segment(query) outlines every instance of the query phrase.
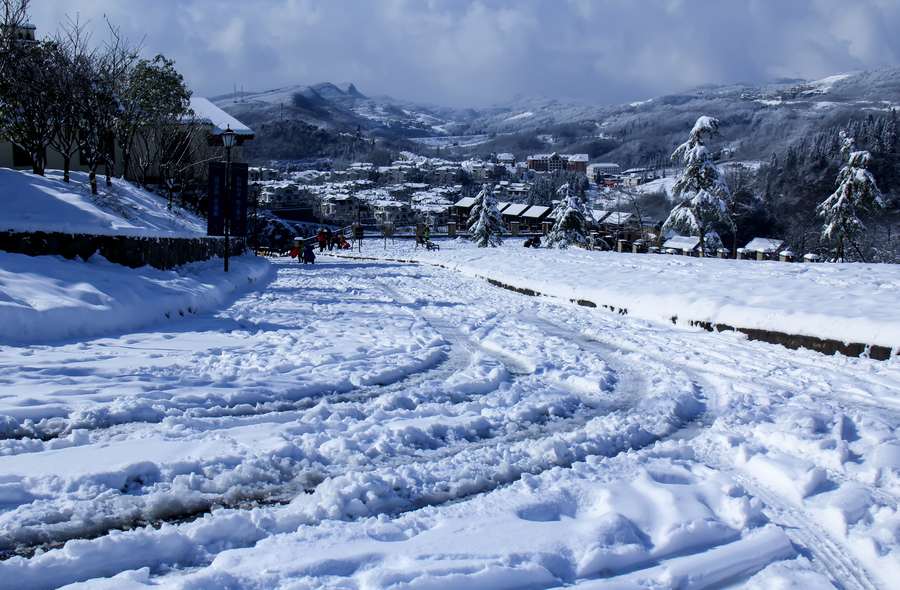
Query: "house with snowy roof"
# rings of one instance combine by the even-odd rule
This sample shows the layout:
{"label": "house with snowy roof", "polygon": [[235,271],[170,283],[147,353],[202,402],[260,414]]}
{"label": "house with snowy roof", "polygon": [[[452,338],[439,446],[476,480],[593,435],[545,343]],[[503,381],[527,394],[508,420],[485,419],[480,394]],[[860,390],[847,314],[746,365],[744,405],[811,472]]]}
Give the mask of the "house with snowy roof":
{"label": "house with snowy roof", "polygon": [[379,224],[410,225],[414,220],[413,209],[410,204],[394,200],[376,200],[370,204],[372,211],[372,215]]}
{"label": "house with snowy roof", "polygon": [[467,226],[469,217],[471,210],[475,203],[475,197],[466,197],[461,199],[452,205],[450,215],[450,220],[463,227]]}
{"label": "house with snowy roof", "polygon": [[623,247],[629,249],[640,239],[647,243],[656,236],[649,231],[661,223],[657,220],[645,217],[639,217],[635,214],[630,212],[610,211],[597,211],[592,212],[597,223],[601,237],[613,248]]}
{"label": "house with snowy roof", "polygon": [[530,184],[526,183],[505,181],[501,181],[494,186],[495,195],[500,195],[514,199],[522,199],[526,198],[530,190]]}
{"label": "house with snowy roof", "polygon": [[665,241],[662,247],[664,252],[671,254],[680,253],[686,255],[694,255],[700,243],[700,236],[674,236]]}
{"label": "house with snowy roof", "polygon": [[536,205],[529,208],[520,214],[520,230],[530,232],[541,232],[543,223],[549,220],[552,212],[552,208],[547,206],[538,206]]}
{"label": "house with snowy roof", "polygon": [[262,182],[257,184],[258,196],[258,204],[260,207],[273,209],[289,207],[296,207],[306,204],[306,200],[301,192],[298,184],[288,181],[277,181],[273,182]]}
{"label": "house with snowy roof", "polygon": [[521,230],[522,222],[521,215],[530,207],[525,204],[521,204],[511,203],[501,211],[501,215],[503,224],[507,229],[511,229],[512,223],[518,223]]}
{"label": "house with snowy roof", "polygon": [[619,165],[614,163],[594,163],[587,166],[587,176],[594,182],[598,182],[606,176],[617,175],[620,173],[621,169]]}
{"label": "house with snowy roof", "polygon": [[772,259],[776,257],[784,242],[782,240],[766,238],[754,238],[743,248],[738,250],[739,257],[743,258],[750,254],[759,260],[763,260]]}

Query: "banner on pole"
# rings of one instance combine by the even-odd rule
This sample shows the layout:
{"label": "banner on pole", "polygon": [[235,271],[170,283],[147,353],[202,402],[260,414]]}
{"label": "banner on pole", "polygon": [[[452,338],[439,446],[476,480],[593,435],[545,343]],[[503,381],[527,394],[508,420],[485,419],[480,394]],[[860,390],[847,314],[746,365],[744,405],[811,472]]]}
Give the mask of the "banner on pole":
{"label": "banner on pole", "polygon": [[229,211],[231,235],[236,236],[246,236],[248,227],[248,207],[249,201],[248,194],[249,168],[247,163],[237,163],[231,165],[231,190],[233,198],[229,203],[233,205]]}
{"label": "banner on pole", "polygon": [[210,162],[208,173],[208,229],[207,234],[211,236],[221,236],[225,234],[225,213],[224,209],[226,169],[225,163],[217,162]]}

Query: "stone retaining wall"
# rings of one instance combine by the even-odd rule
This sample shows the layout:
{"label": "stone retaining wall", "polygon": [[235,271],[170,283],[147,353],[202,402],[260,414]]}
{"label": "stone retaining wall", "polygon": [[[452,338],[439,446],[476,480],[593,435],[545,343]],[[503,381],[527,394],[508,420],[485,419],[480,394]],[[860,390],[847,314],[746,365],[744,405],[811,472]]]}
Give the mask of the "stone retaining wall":
{"label": "stone retaining wall", "polygon": [[[225,239],[220,237],[179,238],[114,236],[37,232],[22,233],[0,232],[0,250],[32,256],[45,255],[59,255],[70,260],[79,257],[85,260],[97,252],[108,261],[134,268],[149,265],[155,268],[166,270],[186,263],[209,259],[216,256],[225,257]],[[244,238],[231,237],[229,241],[230,255],[235,256],[247,250]]]}

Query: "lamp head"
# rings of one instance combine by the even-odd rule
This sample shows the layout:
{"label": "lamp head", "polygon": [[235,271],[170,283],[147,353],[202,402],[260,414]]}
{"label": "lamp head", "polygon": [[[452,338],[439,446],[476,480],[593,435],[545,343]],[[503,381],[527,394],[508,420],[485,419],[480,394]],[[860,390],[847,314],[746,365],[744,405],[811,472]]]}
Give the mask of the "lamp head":
{"label": "lamp head", "polygon": [[222,134],[222,138],[223,142],[225,148],[229,150],[234,147],[237,134],[232,130],[230,130],[230,124]]}

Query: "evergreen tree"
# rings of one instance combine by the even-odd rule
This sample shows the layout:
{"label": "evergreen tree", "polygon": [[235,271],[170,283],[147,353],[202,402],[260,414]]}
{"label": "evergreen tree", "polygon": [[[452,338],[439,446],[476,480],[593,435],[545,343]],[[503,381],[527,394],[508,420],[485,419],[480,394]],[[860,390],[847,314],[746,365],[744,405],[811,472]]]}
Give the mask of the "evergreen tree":
{"label": "evergreen tree", "polygon": [[591,241],[588,235],[588,220],[582,199],[572,191],[568,184],[564,184],[557,192],[561,198],[553,213],[555,221],[547,239],[547,246],[564,249],[572,245],[587,248],[591,247]]}
{"label": "evergreen tree", "polygon": [[498,247],[502,242],[501,236],[502,228],[502,217],[495,197],[489,184],[485,183],[481,190],[475,198],[475,202],[471,210],[468,223],[468,232],[471,240],[479,247]]}
{"label": "evergreen tree", "polygon": [[690,133],[688,141],[679,146],[672,155],[672,160],[681,160],[687,167],[673,187],[674,196],[682,198],[681,202],[671,211],[663,226],[663,231],[670,229],[695,233],[700,237],[701,256],[706,254],[706,235],[712,230],[714,222],[729,223],[726,215],[729,190],[719,171],[712,161],[712,156],[704,141],[704,136],[711,138],[718,135],[719,120],[704,115],[698,119]]}
{"label": "evergreen tree", "polygon": [[551,181],[546,174],[536,174],[528,192],[526,203],[531,206],[549,206],[551,203],[552,189]]}
{"label": "evergreen tree", "polygon": [[842,132],[843,147],[842,154],[845,164],[837,177],[837,189],[817,209],[818,215],[825,220],[821,238],[836,243],[836,258],[843,261],[847,242],[852,245],[860,257],[865,261],[865,257],[854,240],[865,231],[865,226],[859,218],[859,214],[874,216],[880,215],[884,209],[884,199],[868,169],[871,163],[871,154],[867,151],[854,151],[855,144],[852,138]]}

